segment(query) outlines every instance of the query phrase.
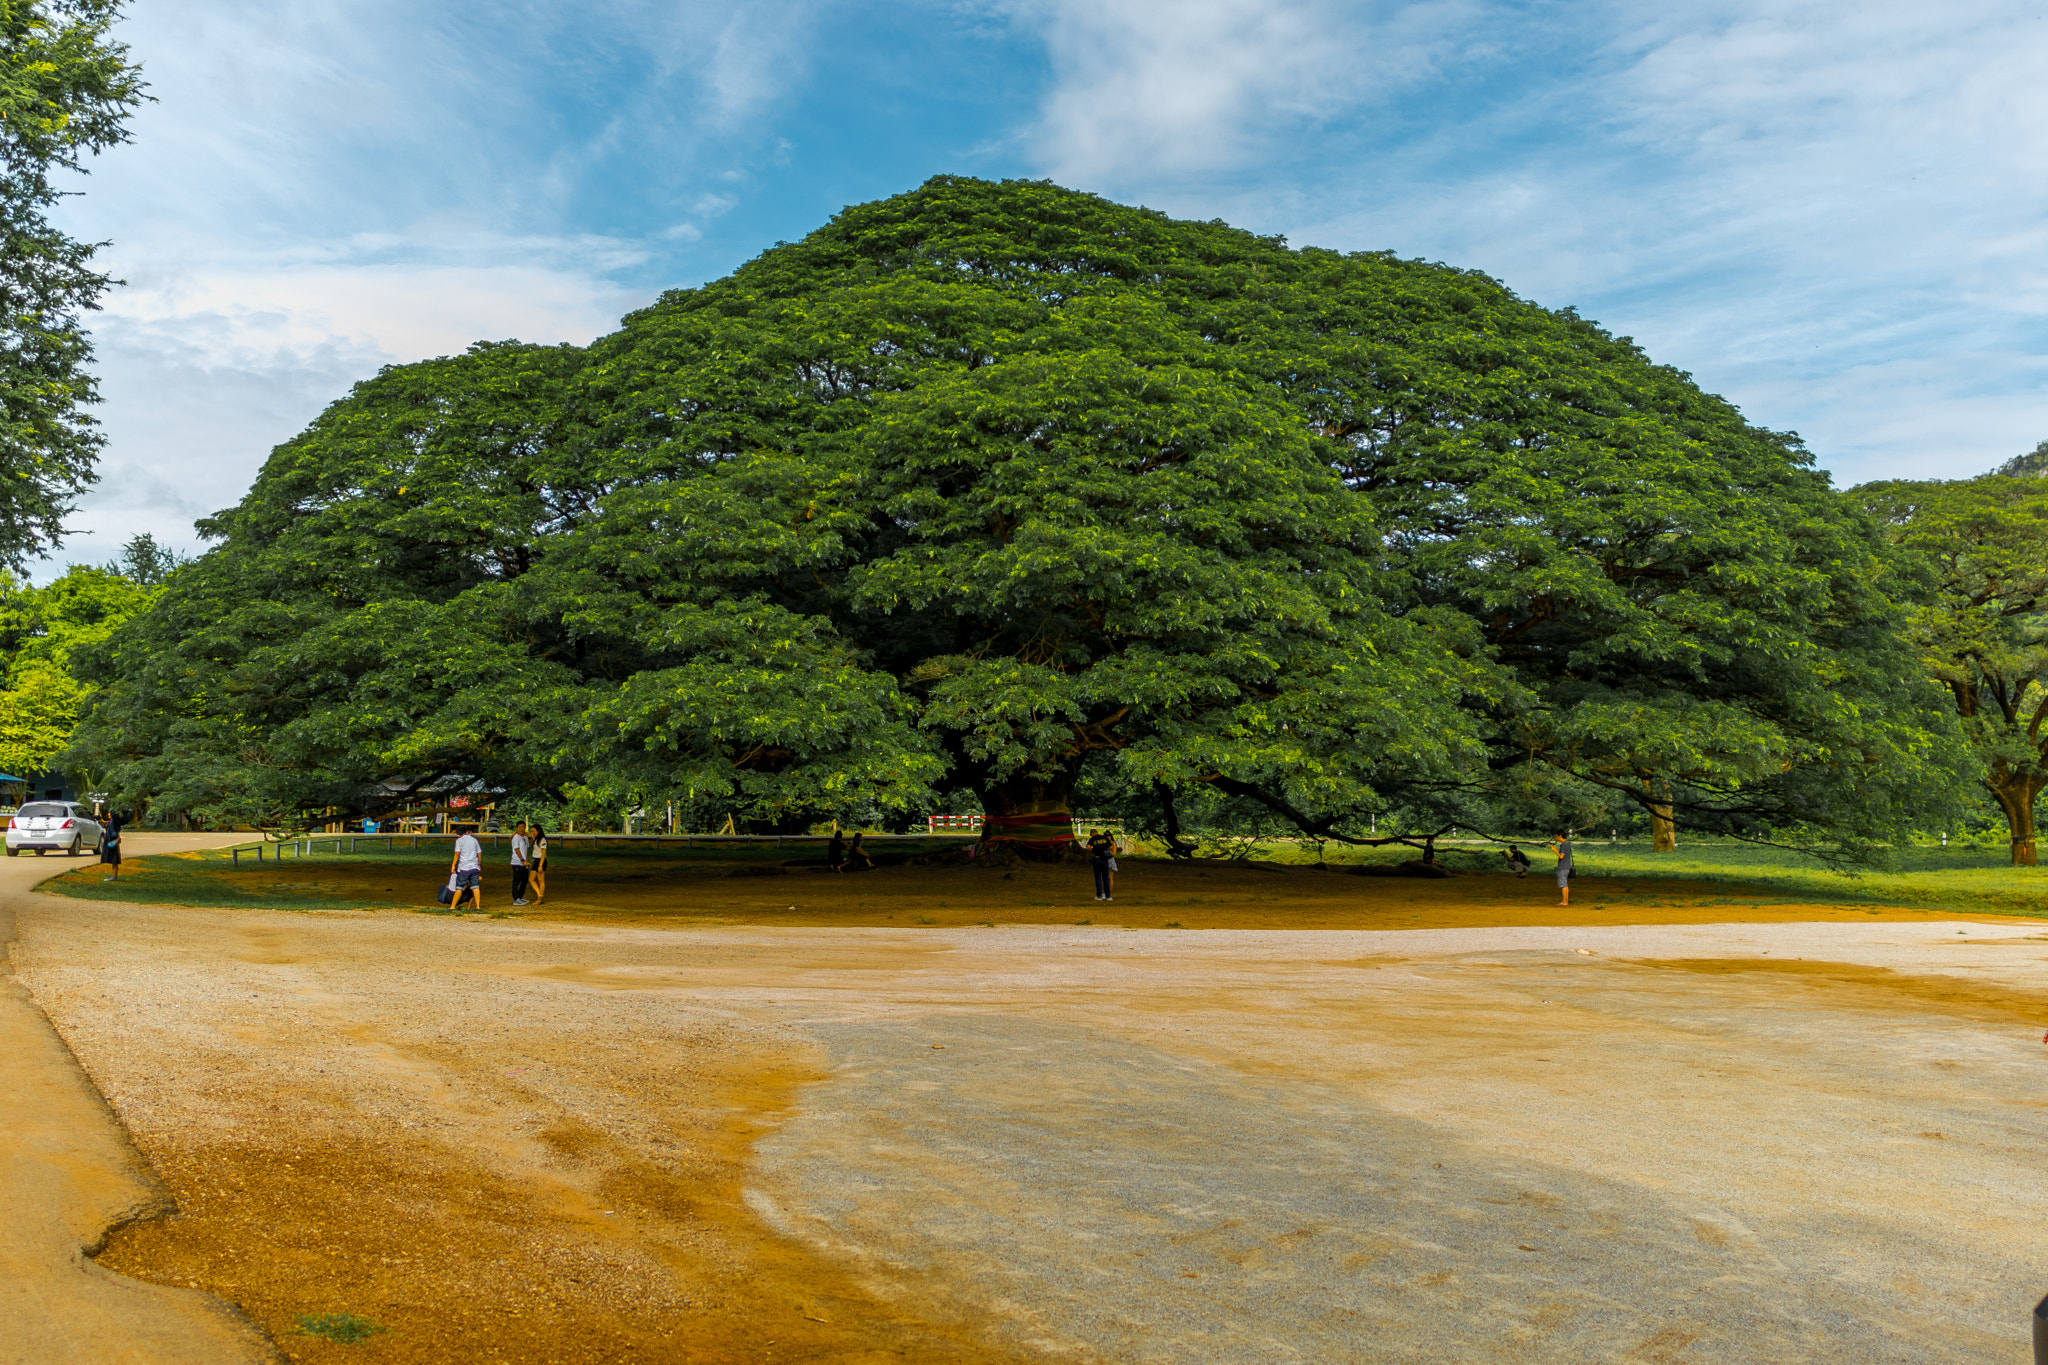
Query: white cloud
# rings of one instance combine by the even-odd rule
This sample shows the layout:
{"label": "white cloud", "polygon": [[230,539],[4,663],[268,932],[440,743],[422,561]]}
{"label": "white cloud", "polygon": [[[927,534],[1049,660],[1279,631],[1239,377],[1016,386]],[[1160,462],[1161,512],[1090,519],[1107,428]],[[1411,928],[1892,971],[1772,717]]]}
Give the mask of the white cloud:
{"label": "white cloud", "polygon": [[272,447],[300,431],[319,411],[383,365],[455,353],[478,340],[591,341],[647,296],[617,286],[601,272],[612,245],[584,246],[589,268],[575,268],[571,251],[541,252],[534,242],[468,243],[457,254],[473,265],[376,259],[390,243],[375,240],[311,245],[297,257],[234,256],[213,262],[130,262],[126,271],[134,282],[92,320],[105,401],[100,415],[110,442],[98,486],[72,520],[79,530],[56,559],[62,562],[103,561],[140,530],[188,551],[197,545],[190,522],[237,502]]}

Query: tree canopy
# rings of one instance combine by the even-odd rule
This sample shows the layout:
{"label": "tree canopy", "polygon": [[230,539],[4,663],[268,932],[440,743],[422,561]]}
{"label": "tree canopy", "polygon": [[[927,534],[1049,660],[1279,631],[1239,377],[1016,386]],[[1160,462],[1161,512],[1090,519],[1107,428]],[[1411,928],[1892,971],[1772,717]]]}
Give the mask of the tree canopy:
{"label": "tree canopy", "polygon": [[500,343],[380,373],[276,451],[244,502],[201,525],[216,547],[173,575],[162,601],[94,656],[106,688],[80,743],[125,795],[205,815],[352,806],[372,779],[464,777],[601,805],[653,800],[777,821],[858,809],[917,811],[962,788],[998,815],[1063,809],[1084,770],[1151,800],[1208,788],[1341,838],[1395,803],[1466,822],[1539,806],[1547,783],[1591,782],[1670,819],[1753,833],[1799,827],[1850,843],[1884,837],[1949,778],[1946,721],[1893,626],[1883,542],[1829,487],[1795,439],[1749,427],[1733,408],[1580,317],[1531,305],[1481,274],[1378,254],[1299,250],[1216,223],[1185,223],[1044,184],[948,178],[862,207],[702,288],[671,292],[587,349]]}
{"label": "tree canopy", "polygon": [[120,625],[146,608],[152,595],[147,587],[115,569],[75,566],[44,588],[26,587],[0,572],[0,772],[20,776],[48,769],[69,744],[90,692],[73,671],[76,653],[103,644]]}
{"label": "tree canopy", "polygon": [[1945,688],[1975,752],[1978,778],[1996,800],[2009,826],[2013,864],[2036,866],[2034,806],[2048,782],[2048,485],[2031,469],[1961,481],[1887,481],[1860,486],[1850,492],[1931,581],[1933,591],[1907,617],[1907,633],[1922,652],[1923,668]]}
{"label": "tree canopy", "polygon": [[125,118],[142,98],[139,70],[107,35],[119,12],[118,0],[0,0],[0,568],[22,569],[27,560],[59,544],[74,497],[92,482],[101,438],[87,409],[97,398],[81,311],[93,309],[111,279],[91,267],[96,246],[68,238],[46,216],[61,195],[52,174],[82,171],[82,158],[126,140]]}

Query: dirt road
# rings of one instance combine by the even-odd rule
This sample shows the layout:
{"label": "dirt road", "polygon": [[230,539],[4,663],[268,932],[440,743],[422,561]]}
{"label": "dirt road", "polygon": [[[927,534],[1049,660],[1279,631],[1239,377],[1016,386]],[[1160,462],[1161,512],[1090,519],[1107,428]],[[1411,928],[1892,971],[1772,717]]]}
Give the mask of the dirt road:
{"label": "dirt road", "polygon": [[[178,1199],[180,1215],[116,1235],[107,1265],[237,1302],[295,1359],[573,1361],[1973,1361],[2018,1357],[2027,1308],[2045,1287],[2034,1244],[2048,1210],[2048,1008],[2039,925],[1953,921],[1270,933],[1026,928],[833,929],[635,928],[382,914],[292,914],[134,907],[44,898],[21,921],[20,970]],[[306,1317],[348,1313],[388,1329],[353,1347],[298,1334]]]}
{"label": "dirt road", "polygon": [[[109,1274],[89,1258],[109,1228],[130,1218],[161,1214],[172,1206],[168,1195],[135,1150],[4,958],[0,958],[0,1172],[0,1360],[9,1365],[49,1365],[88,1359],[104,1362],[221,1365],[274,1358],[269,1346],[227,1303],[202,1293],[174,1290]],[[72,863],[67,859],[25,857],[0,860],[0,950],[15,942],[17,912],[32,884]],[[221,838],[135,835],[130,841],[145,852],[217,845]]]}

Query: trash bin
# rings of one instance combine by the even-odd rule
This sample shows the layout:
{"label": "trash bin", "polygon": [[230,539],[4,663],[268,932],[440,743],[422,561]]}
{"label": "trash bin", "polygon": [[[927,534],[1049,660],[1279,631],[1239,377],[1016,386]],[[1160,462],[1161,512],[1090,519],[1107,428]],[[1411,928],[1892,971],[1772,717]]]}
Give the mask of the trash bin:
{"label": "trash bin", "polygon": [[2032,1314],[2032,1336],[2035,1365],[2048,1365],[2048,1297],[2044,1297]]}

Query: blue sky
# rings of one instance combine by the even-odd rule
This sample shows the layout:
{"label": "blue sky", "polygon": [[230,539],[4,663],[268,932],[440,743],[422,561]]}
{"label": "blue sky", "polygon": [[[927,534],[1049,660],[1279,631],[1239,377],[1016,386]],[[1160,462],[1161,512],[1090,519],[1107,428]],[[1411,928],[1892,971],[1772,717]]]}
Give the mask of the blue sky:
{"label": "blue sky", "polygon": [[60,561],[103,558],[138,530],[192,549],[191,520],[237,500],[271,448],[379,365],[451,352],[478,338],[587,341],[663,288],[708,280],[850,203],[900,192],[937,173],[1040,177],[1168,211],[1341,249],[1381,249],[1485,270],[1535,302],[1574,306],[1740,404],[1753,422],[1801,432],[1838,481],[1974,475],[2048,436],[2048,4],[1874,0],[1379,4],[1297,0],[902,0],[890,5],[774,0],[742,5],[593,0],[570,6],[509,0],[133,0],[123,30],[158,99],[134,121],[135,143],[101,157],[64,216],[128,282],[96,320],[111,450]]}

